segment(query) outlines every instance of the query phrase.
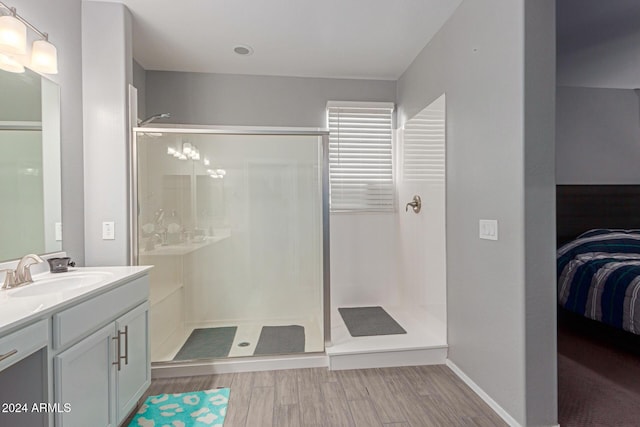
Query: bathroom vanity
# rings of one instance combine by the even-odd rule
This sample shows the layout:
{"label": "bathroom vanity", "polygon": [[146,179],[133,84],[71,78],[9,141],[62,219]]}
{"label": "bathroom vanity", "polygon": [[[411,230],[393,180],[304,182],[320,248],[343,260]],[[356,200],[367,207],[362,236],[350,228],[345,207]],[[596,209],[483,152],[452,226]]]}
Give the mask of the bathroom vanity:
{"label": "bathroom vanity", "polygon": [[67,273],[36,275],[33,283],[0,292],[0,426],[54,426],[58,427],[117,426],[127,417],[149,385],[151,380],[148,323],[149,267],[135,267],[74,268]]}

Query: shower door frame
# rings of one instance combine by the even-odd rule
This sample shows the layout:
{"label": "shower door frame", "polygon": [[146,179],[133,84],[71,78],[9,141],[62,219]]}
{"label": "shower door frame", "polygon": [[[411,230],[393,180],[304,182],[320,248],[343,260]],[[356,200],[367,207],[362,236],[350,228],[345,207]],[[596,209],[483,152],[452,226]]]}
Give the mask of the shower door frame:
{"label": "shower door frame", "polygon": [[322,171],[321,184],[322,230],[322,248],[323,264],[322,268],[323,324],[324,348],[331,346],[330,258],[330,213],[329,204],[330,198],[329,175],[329,130],[321,128],[285,127],[214,126],[168,124],[155,124],[151,126],[139,127],[132,127],[129,154],[129,249],[129,265],[138,265],[138,252],[139,248],[138,229],[138,173],[137,138],[139,133],[161,133],[233,135],[276,136],[316,136],[322,138],[320,159]]}

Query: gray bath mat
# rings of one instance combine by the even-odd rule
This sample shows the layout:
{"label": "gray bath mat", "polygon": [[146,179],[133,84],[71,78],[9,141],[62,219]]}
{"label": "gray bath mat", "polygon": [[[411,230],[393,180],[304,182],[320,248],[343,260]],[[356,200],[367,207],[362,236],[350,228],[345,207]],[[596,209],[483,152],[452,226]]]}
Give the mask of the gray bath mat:
{"label": "gray bath mat", "polygon": [[287,326],[263,326],[260,336],[253,355],[291,354],[292,353],[303,353],[305,349],[305,334],[304,327],[297,325],[291,325]]}
{"label": "gray bath mat", "polygon": [[176,355],[173,360],[184,360],[203,359],[227,357],[231,348],[236,333],[237,327],[220,327],[214,328],[194,329],[185,343]]}
{"label": "gray bath mat", "polygon": [[381,306],[370,307],[338,308],[339,312],[343,319],[351,336],[355,337],[366,336],[388,335],[399,334],[406,334],[406,332]]}

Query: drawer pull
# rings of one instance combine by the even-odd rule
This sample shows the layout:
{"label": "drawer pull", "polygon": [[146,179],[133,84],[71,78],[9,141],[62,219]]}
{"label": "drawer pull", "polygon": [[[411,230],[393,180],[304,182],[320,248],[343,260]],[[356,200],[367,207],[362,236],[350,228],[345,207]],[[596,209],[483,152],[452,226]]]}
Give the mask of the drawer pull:
{"label": "drawer pull", "polygon": [[18,350],[16,349],[14,349],[10,351],[9,352],[2,355],[0,355],[0,361],[2,361],[18,353]]}

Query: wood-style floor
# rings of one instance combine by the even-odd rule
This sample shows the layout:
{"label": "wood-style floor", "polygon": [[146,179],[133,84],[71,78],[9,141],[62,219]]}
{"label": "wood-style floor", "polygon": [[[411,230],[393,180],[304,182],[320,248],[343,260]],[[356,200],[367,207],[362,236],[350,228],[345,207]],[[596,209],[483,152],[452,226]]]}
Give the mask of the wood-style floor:
{"label": "wood-style floor", "polygon": [[228,374],[164,379],[155,379],[145,396],[226,387],[230,388],[230,399],[224,427],[349,426],[365,427],[472,426],[506,426],[503,420],[496,414],[445,365],[429,366],[337,371],[330,371],[325,368],[302,369]]}

